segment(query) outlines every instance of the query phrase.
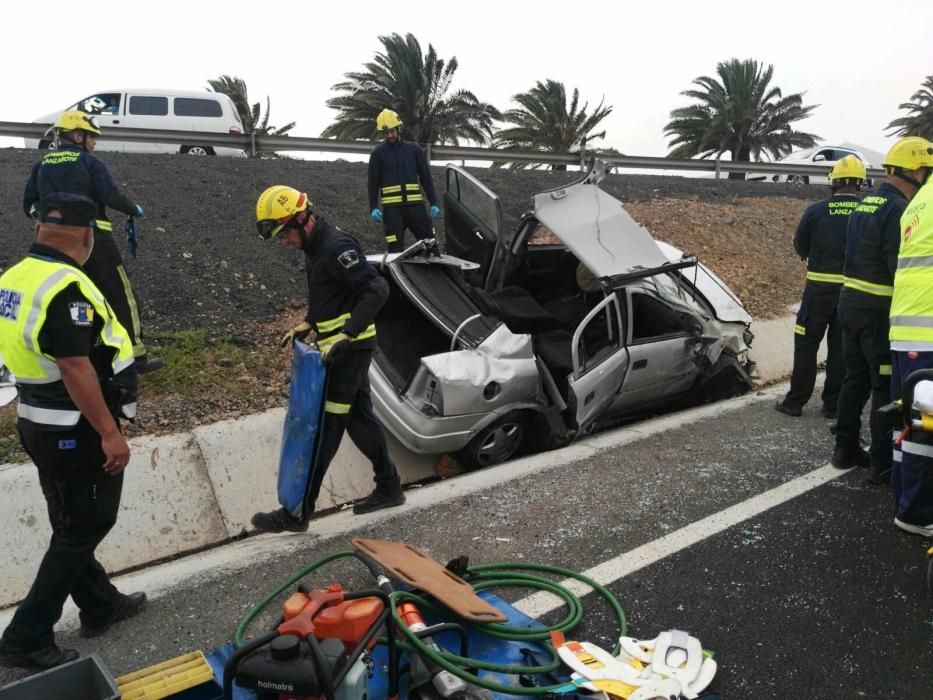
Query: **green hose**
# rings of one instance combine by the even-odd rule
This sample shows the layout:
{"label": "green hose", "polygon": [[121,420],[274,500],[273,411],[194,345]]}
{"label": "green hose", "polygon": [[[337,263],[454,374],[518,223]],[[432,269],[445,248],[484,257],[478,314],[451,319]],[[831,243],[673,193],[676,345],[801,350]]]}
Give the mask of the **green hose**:
{"label": "green hose", "polygon": [[[577,626],[583,615],[583,606],[579,598],[563,585],[546,578],[526,572],[540,572],[577,580],[589,586],[609,603],[618,620],[619,636],[627,633],[627,623],[623,609],[613,594],[593,579],[563,567],[515,562],[502,562],[469,567],[464,577],[477,590],[511,587],[546,591],[559,597],[569,608],[568,616],[553,625],[531,629],[494,623],[475,626],[485,634],[508,641],[537,641],[549,652],[551,659],[548,663],[534,667],[518,664],[497,664],[460,656],[448,651],[436,651],[411,632],[398,613],[397,606],[404,601],[413,601],[423,610],[442,612],[445,610],[430,599],[408,591],[396,591],[390,597],[392,601],[392,612],[397,628],[404,637],[401,647],[432,661],[459,678],[471,684],[491,691],[516,695],[537,696],[566,691],[566,683],[536,687],[511,686],[484,679],[464,669],[469,668],[503,674],[522,675],[549,673],[559,668],[561,663],[558,654],[549,641],[552,630],[566,634]],[[240,646],[245,628],[271,601],[306,575],[335,560],[353,555],[353,551],[342,551],[316,562],[293,576],[262,599],[241,621],[237,628],[234,639],[235,645]],[[612,652],[613,656],[619,651],[617,643]]]}

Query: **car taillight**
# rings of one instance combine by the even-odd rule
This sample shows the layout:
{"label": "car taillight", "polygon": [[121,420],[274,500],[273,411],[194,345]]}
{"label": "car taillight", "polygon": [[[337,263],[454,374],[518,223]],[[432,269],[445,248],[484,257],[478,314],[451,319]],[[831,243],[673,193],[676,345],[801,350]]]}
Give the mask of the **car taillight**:
{"label": "car taillight", "polygon": [[242,132],[240,128],[235,126],[231,126],[228,130],[228,133],[234,135],[238,135],[242,134]]}

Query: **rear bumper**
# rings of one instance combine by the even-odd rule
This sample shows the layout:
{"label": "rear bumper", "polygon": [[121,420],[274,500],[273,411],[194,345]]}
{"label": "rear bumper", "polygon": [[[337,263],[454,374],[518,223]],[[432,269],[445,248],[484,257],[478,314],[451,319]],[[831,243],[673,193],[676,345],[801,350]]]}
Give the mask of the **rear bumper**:
{"label": "rear bumper", "polygon": [[447,417],[429,417],[423,414],[404,397],[399,395],[388,379],[373,361],[369,371],[372,399],[375,412],[386,429],[411,451],[423,454],[446,454],[463,449],[476,433],[483,422],[489,420],[488,412]]}

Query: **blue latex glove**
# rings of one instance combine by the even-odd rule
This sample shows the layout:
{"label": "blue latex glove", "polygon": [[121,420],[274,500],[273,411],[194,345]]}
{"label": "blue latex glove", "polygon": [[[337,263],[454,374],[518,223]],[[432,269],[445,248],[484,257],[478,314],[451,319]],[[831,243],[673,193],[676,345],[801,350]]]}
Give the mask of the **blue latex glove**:
{"label": "blue latex glove", "polygon": [[139,205],[137,203],[136,207],[137,211],[135,215],[136,217],[140,218],[144,218],[145,214],[143,208]]}
{"label": "blue latex glove", "polygon": [[371,212],[371,217],[374,222],[378,223],[382,221],[383,217],[381,210],[377,208],[373,208]]}
{"label": "blue latex glove", "polygon": [[431,205],[430,208],[430,217],[432,220],[435,219],[439,216],[440,211],[438,206],[436,205]]}

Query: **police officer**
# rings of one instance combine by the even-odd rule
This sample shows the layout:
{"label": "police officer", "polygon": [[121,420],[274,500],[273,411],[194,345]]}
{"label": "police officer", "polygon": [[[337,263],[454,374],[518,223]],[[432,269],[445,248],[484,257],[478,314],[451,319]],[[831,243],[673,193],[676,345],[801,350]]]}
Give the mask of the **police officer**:
{"label": "police officer", "polygon": [[141,335],[140,322],[135,294],[125,269],[121,255],[113,237],[112,225],[107,216],[106,208],[110,207],[131,216],[140,217],[144,215],[142,207],[132,201],[120,191],[105,165],[91,154],[101,133],[95,117],[80,111],[74,110],[63,112],[53,127],[56,149],[48,153],[33,168],[23,196],[23,209],[28,217],[39,199],[53,192],[70,192],[88,197],[98,205],[98,211],[95,223],[95,244],[93,252],[84,268],[85,272],[104,294],[122,324],[130,334],[139,372],[151,372],[165,365],[161,359],[148,357]]}
{"label": "police officer", "polygon": [[31,588],[0,639],[0,665],[49,668],[77,658],[77,652],[58,648],[52,631],[70,594],[80,611],[81,635],[90,637],[102,634],[115,622],[139,613],[147,603],[145,593],[122,594],[115,588],[93,553],[116,521],[125,469],[131,452],[120,430],[118,418],[135,416],[136,377],[131,340],[96,286],[81,269],[94,247],[94,217],[99,213],[95,201],[69,193],[52,193],[38,203],[37,238],[27,257],[0,276],[0,354],[15,377],[19,393],[17,428],[23,445],[37,469],[53,533]]}
{"label": "police officer", "polygon": [[396,468],[389,455],[383,428],[374,414],[371,402],[368,371],[376,340],[375,316],[388,299],[389,285],[366,260],[357,240],[312,211],[306,194],[287,186],[278,185],[266,189],[259,197],[256,208],[257,228],[261,239],[275,238],[283,244],[304,252],[307,276],[308,308],[305,321],[289,331],[282,340],[284,344],[313,332],[324,361],[328,366],[323,419],[315,461],[306,492],[303,517],[297,518],[283,509],[255,514],[251,522],[257,529],[271,532],[306,531],[327,469],[337,450],[345,430],[362,453],[372,462],[376,487],[370,496],[353,507],[354,513],[359,514],[403,504],[405,500]]}
{"label": "police officer", "polygon": [[794,246],[797,254],[807,262],[806,283],[796,321],[794,341],[795,348],[790,390],[776,406],[777,410],[790,416],[801,416],[803,407],[811,397],[815,385],[818,348],[825,334],[828,348],[821,414],[827,418],[836,418],[837,401],[844,374],[842,359],[842,335],[836,311],[840,289],[842,285],[847,223],[849,216],[858,204],[857,193],[866,177],[865,167],[855,155],[849,155],[837,162],[829,174],[832,196],[808,207],[795,231]]}
{"label": "police officer", "polygon": [[[933,144],[923,144],[920,138],[913,142],[924,165],[916,180],[927,180],[901,217],[901,239],[890,314],[890,337],[892,353],[892,398],[900,399],[902,382],[915,370],[933,368],[933,181],[929,178],[933,169]],[[896,509],[895,525],[908,532],[933,538],[933,432],[912,430],[900,443],[900,461],[894,461],[891,481],[895,491]]]}
{"label": "police officer", "polygon": [[[865,196],[848,219],[843,287],[839,301],[839,316],[843,329],[843,350],[846,372],[838,401],[838,418],[833,430],[836,444],[832,457],[833,467],[871,466],[868,480],[873,483],[885,483],[891,468],[892,457],[891,440],[876,410],[890,401],[891,379],[891,355],[889,341],[889,314],[900,239],[900,220],[908,203],[922,185],[927,173],[926,140],[908,136],[896,142],[887,153],[883,162],[887,176],[875,195]],[[869,421],[872,442],[868,454],[859,445],[860,414],[870,395],[871,399]]]}
{"label": "police officer", "polygon": [[[397,113],[385,108],[376,118],[376,128],[384,134],[384,141],[371,152],[368,170],[368,191],[371,216],[374,222],[383,222],[388,252],[401,252],[404,248],[404,233],[407,227],[419,240],[435,236],[431,220],[436,219],[439,213],[437,198],[424,152],[417,144],[403,141],[400,132],[402,124]],[[430,203],[430,221],[423,205],[425,195]]]}

